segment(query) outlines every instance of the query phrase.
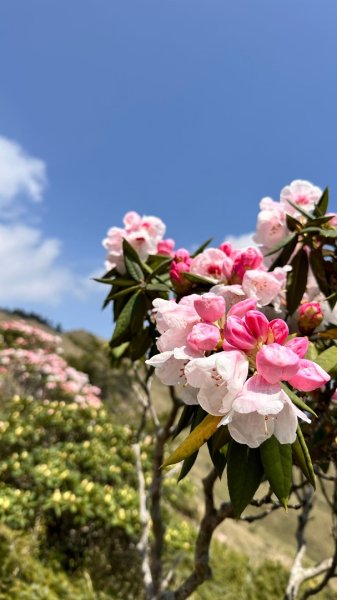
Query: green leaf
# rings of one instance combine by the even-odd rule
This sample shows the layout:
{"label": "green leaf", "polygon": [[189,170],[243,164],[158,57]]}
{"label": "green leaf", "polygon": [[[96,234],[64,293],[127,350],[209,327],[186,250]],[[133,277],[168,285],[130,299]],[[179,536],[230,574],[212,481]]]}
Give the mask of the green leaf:
{"label": "green leaf", "polygon": [[129,346],[129,342],[125,342],[120,345],[111,349],[111,351],[113,358],[117,360],[121,358],[125,353]]}
{"label": "green leaf", "polygon": [[323,258],[322,248],[317,248],[319,249],[311,250],[309,258],[311,268],[316,279],[318,286],[325,296],[330,296],[330,289],[326,274],[324,256]]}
{"label": "green leaf", "polygon": [[253,449],[249,448],[245,445],[237,443],[233,440],[230,444],[228,455],[227,473],[228,487],[230,497],[233,507],[234,516],[238,519],[246,507],[251,501],[261,482],[263,474],[263,468],[260,457],[259,449]]}
{"label": "green leaf", "polygon": [[170,258],[166,258],[159,263],[153,270],[151,275],[151,279],[152,278],[157,275],[159,275],[166,272],[167,268],[171,263],[172,261],[172,257],[168,257]]}
{"label": "green leaf", "polygon": [[287,228],[291,231],[298,231],[302,229],[302,224],[296,219],[292,216],[288,214],[286,216],[286,220]]}
{"label": "green leaf", "polygon": [[317,358],[318,354],[318,352],[314,343],[313,342],[309,342],[308,350],[307,351],[305,357],[305,359],[313,361]]}
{"label": "green leaf", "polygon": [[273,247],[265,256],[269,256],[272,255],[280,250],[285,247],[296,239],[296,242],[298,237],[298,233],[294,232],[285,238],[280,242]]}
{"label": "green leaf", "polygon": [[308,257],[305,250],[301,249],[294,257],[291,262],[292,270],[288,275],[286,297],[287,295],[287,306],[289,314],[293,314],[299,305],[304,293],[306,289],[308,273]]}
{"label": "green leaf", "polygon": [[212,242],[213,238],[210,238],[199,247],[198,248],[191,256],[193,258],[195,258],[198,254],[202,253],[211,242]]}
{"label": "green leaf", "polygon": [[310,213],[306,211],[301,207],[297,205],[288,199],[287,202],[297,211],[308,219],[310,220],[313,219],[313,214]]}
{"label": "green leaf", "polygon": [[139,284],[135,284],[137,285],[132,285],[131,287],[125,288],[117,292],[110,294],[110,299],[114,300],[120,297],[122,297],[128,294],[133,292],[138,289],[139,289]]}
{"label": "green leaf", "polygon": [[198,449],[197,451],[190,456],[186,458],[183,462],[180,473],[178,478],[178,482],[179,482],[185,478],[192,468],[197,458],[199,451]]}
{"label": "green leaf", "polygon": [[196,405],[185,405],[183,408],[181,415],[176,427],[173,435],[173,439],[178,436],[181,431],[190,425],[196,412],[197,412],[198,408]]}
{"label": "green leaf", "polygon": [[279,255],[274,261],[271,266],[270,265],[269,271],[273,271],[276,267],[280,266],[284,266],[287,265],[289,260],[295,249],[298,242],[298,237],[296,234],[291,241],[285,246]]}
{"label": "green leaf", "polygon": [[223,417],[219,416],[207,415],[205,418],[189,435],[169,457],[163,463],[163,468],[180,462],[198,450],[209,438],[216,430],[220,421]]}
{"label": "green leaf", "polygon": [[184,272],[184,277],[188,280],[194,283],[198,283],[209,286],[212,285],[212,286],[216,283],[215,279],[206,278],[195,274],[194,273]]}
{"label": "green leaf", "polygon": [[308,412],[317,418],[317,414],[314,411],[310,406],[306,404],[302,398],[297,396],[285,383],[281,383],[281,386],[293,403],[299,408],[303,411]]}
{"label": "green leaf", "polygon": [[228,443],[232,440],[228,430],[228,426],[220,426],[217,430],[207,442],[210,457],[220,479],[225,468],[227,461],[227,453]]}
{"label": "green leaf", "polygon": [[150,268],[143,262],[134,248],[130,244],[126,239],[123,239],[123,252],[125,263],[125,265],[130,276],[137,281],[141,281],[144,280],[144,274],[152,272]]}
{"label": "green leaf", "polygon": [[270,484],[272,490],[286,510],[291,487],[292,479],[292,452],[290,444],[282,444],[273,436],[260,445],[260,454],[265,474]]}
{"label": "green leaf", "polygon": [[133,317],[135,310],[137,307],[137,302],[140,295],[140,291],[137,291],[128,301],[122,310],[117,320],[112,338],[109,344],[113,347],[120,345],[123,342],[128,341],[127,338],[130,328],[131,321]]}
{"label": "green leaf", "polygon": [[144,274],[141,268],[137,263],[137,262],[132,261],[129,257],[125,256],[124,259],[126,268],[129,274],[135,281],[139,282],[143,282],[144,280]]}
{"label": "green leaf", "polygon": [[150,292],[167,293],[170,291],[170,287],[165,284],[161,283],[148,283],[146,286],[146,290]]}
{"label": "green leaf", "polygon": [[321,229],[320,231],[320,235],[325,238],[337,238],[337,228],[332,228],[330,229]]}
{"label": "green leaf", "polygon": [[299,466],[306,478],[312,485],[315,490],[316,486],[315,475],[309,451],[306,444],[303,434],[299,426],[298,425],[297,432],[297,437],[295,441],[292,445],[293,452],[296,457]]}
{"label": "green leaf", "polygon": [[141,359],[144,355],[147,350],[151,345],[152,341],[151,337],[149,333],[149,329],[143,329],[136,335],[132,336],[129,347],[128,355],[133,361]]}
{"label": "green leaf", "polygon": [[316,363],[323,368],[327,372],[329,373],[337,368],[337,346],[332,346],[318,355],[318,356],[315,360]]}
{"label": "green leaf", "polygon": [[325,215],[327,211],[329,202],[329,191],[328,187],[326,187],[319,201],[315,207],[313,214],[318,217]]}
{"label": "green leaf", "polygon": [[129,279],[121,278],[115,277],[117,278],[93,278],[93,280],[102,283],[113,285],[120,287],[126,287],[134,285],[134,281],[133,279]]}

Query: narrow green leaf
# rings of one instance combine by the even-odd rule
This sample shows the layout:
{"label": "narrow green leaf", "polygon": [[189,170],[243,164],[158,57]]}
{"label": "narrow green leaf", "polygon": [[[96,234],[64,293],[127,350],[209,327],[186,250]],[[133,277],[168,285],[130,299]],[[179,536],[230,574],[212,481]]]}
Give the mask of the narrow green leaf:
{"label": "narrow green leaf", "polygon": [[173,439],[178,436],[181,431],[190,425],[196,412],[198,408],[197,405],[185,405],[182,410],[179,421],[178,422],[173,435]]}
{"label": "narrow green leaf", "polygon": [[117,360],[121,358],[126,352],[129,346],[129,342],[125,342],[120,345],[111,349],[111,351],[113,358]]}
{"label": "narrow green leaf", "polygon": [[288,214],[286,216],[286,220],[287,228],[291,231],[300,231],[302,228],[302,224],[296,219],[292,216]]}
{"label": "narrow green leaf", "polygon": [[251,501],[261,482],[263,474],[263,468],[260,457],[259,449],[253,449],[249,448],[245,445],[237,443],[233,440],[230,444],[228,455],[227,471],[228,487],[230,497],[233,507],[234,516],[238,518],[246,507]]}
{"label": "narrow green leaf", "polygon": [[178,478],[178,482],[179,482],[185,478],[192,468],[197,458],[199,451],[198,449],[197,451],[190,456],[186,458],[183,462],[180,473]]}
{"label": "narrow green leaf", "polygon": [[329,239],[329,238],[333,239],[337,238],[337,228],[333,228],[329,229],[321,229],[320,231],[320,235],[325,238]]}
{"label": "narrow green leaf", "polygon": [[319,354],[315,361],[318,365],[322,367],[325,371],[329,373],[337,368],[337,346],[333,346]]}
{"label": "narrow green leaf", "polygon": [[138,360],[142,358],[149,347],[151,346],[152,340],[148,329],[142,329],[137,335],[133,335],[130,342],[129,347],[128,356],[134,361]]}
{"label": "narrow green leaf", "polygon": [[306,211],[301,207],[297,205],[288,199],[287,202],[301,214],[310,220],[313,219],[313,214],[310,213]]}
{"label": "narrow green leaf", "polygon": [[216,430],[219,423],[222,417],[220,416],[207,415],[205,418],[189,435],[169,457],[164,462],[162,466],[165,467],[180,462],[198,450],[209,438]]}
{"label": "narrow green leaf", "polygon": [[265,474],[273,491],[286,510],[291,487],[292,479],[292,452],[290,444],[282,444],[273,436],[260,445],[260,454]]}
{"label": "narrow green leaf", "polygon": [[273,247],[265,256],[268,256],[272,255],[280,250],[286,246],[290,243],[295,239],[297,240],[298,236],[298,233],[294,232],[285,238],[280,242]]}
{"label": "narrow green leaf", "polygon": [[168,293],[170,290],[169,286],[165,285],[167,284],[159,283],[148,283],[146,286],[146,290],[150,292],[154,292],[163,293],[163,292]]}
{"label": "narrow green leaf", "polygon": [[208,278],[203,277],[195,274],[186,272],[184,275],[185,278],[194,283],[199,283],[207,286],[211,285],[213,286],[216,282],[214,279]]}
{"label": "narrow green leaf", "polygon": [[116,298],[122,297],[128,294],[133,292],[138,289],[139,289],[139,284],[135,284],[137,285],[132,285],[131,287],[125,288],[117,292],[110,295],[110,298],[113,300],[118,299]]}
{"label": "narrow green leaf", "polygon": [[307,479],[312,485],[315,490],[316,486],[315,475],[309,451],[306,444],[303,434],[299,426],[298,425],[297,432],[297,437],[295,441],[292,445],[293,452],[297,459],[300,468]]}
{"label": "narrow green leaf", "polygon": [[159,275],[165,272],[172,261],[172,257],[168,257],[170,258],[166,258],[163,260],[152,270],[151,277],[152,278],[157,275]]}
{"label": "narrow green leaf", "polygon": [[328,187],[326,187],[322,194],[322,195],[313,212],[314,215],[318,217],[325,215],[327,211],[329,202],[329,191]]}
{"label": "narrow green leaf", "polygon": [[210,238],[200,246],[198,248],[191,256],[193,258],[195,257],[206,249],[208,245],[212,242],[213,238]]}
{"label": "narrow green leaf", "polygon": [[289,260],[295,249],[298,242],[298,237],[296,234],[291,241],[285,246],[281,252],[276,258],[272,264],[269,269],[269,271],[273,271],[276,267],[280,266],[284,266],[287,265]]}
{"label": "narrow green leaf", "polygon": [[141,291],[137,291],[128,301],[122,310],[116,322],[115,328],[113,334],[110,344],[112,346],[117,346],[121,343],[127,341],[126,337],[129,331],[134,309],[137,304],[137,301]]}
{"label": "narrow green leaf", "polygon": [[125,263],[126,268],[128,272],[128,273],[135,281],[140,282],[144,281],[144,274],[141,268],[138,264],[138,263],[132,260],[127,256],[124,257]]}
{"label": "narrow green leaf", "polygon": [[[142,276],[137,277],[137,281],[141,280],[144,276],[145,273],[152,273],[152,270],[141,259],[136,251],[130,244],[126,239],[123,239],[123,253],[126,267],[131,277],[135,280],[135,275],[132,275],[128,268],[132,264],[131,268],[136,274],[136,272],[140,273],[139,268],[142,272]],[[138,265],[139,269],[134,266]]]}
{"label": "narrow green leaf", "polygon": [[313,361],[317,358],[318,354],[317,348],[313,342],[309,342],[309,344],[307,352],[305,356],[305,359]]}
{"label": "narrow green leaf", "polygon": [[287,295],[287,306],[289,314],[293,314],[299,305],[304,293],[306,289],[308,273],[308,257],[307,252],[302,248],[294,257],[291,262],[292,270],[288,275],[286,297]]}
{"label": "narrow green leaf", "polygon": [[299,408],[303,411],[311,414],[317,418],[317,414],[314,411],[310,406],[306,404],[302,398],[297,396],[288,386],[287,384],[281,382],[281,386],[293,403]]}
{"label": "narrow green leaf", "polygon": [[319,249],[311,250],[309,258],[311,268],[316,279],[318,286],[325,296],[330,296],[330,289],[326,274],[325,265],[322,249],[318,248]]}

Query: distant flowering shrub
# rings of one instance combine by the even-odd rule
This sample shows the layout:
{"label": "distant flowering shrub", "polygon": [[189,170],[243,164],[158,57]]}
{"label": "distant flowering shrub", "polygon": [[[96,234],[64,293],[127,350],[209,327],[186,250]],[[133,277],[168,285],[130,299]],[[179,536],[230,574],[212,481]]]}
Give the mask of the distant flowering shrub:
{"label": "distant flowering shrub", "polygon": [[98,407],[101,403],[99,388],[90,384],[88,375],[73,368],[60,356],[62,350],[60,337],[48,333],[37,327],[33,327],[19,321],[0,322],[0,383],[2,390],[11,382],[14,389],[32,395],[37,399],[63,399],[76,402],[82,405]]}
{"label": "distant flowering shrub", "polygon": [[[337,367],[336,329],[332,327],[336,318],[337,282],[337,216],[328,212],[328,193],[307,181],[297,180],[282,189],[279,202],[265,197],[260,203],[255,240],[258,246],[235,250],[226,240],[218,247],[208,248],[206,244],[193,254],[184,249],[173,250],[173,242],[167,245],[167,252],[158,253],[166,226],[156,217],[141,217],[136,213],[126,213],[123,229],[111,228],[104,243],[107,250],[107,266],[110,271],[100,281],[112,286],[105,303],[113,303],[116,326],[110,343],[116,357],[143,358],[165,385],[174,386],[184,406],[179,431],[192,423],[192,433],[165,464],[187,460],[207,439],[209,448],[216,435],[218,452],[226,453],[229,477],[229,490],[238,515],[251,499],[265,475],[277,497],[286,505],[291,483],[291,461],[301,467],[305,477],[314,483],[313,469],[305,439],[310,443],[310,433],[315,427],[315,414],[321,393],[325,399],[325,420],[335,419],[335,374]],[[249,455],[256,473],[254,483],[239,502],[232,491],[242,475],[230,468],[238,445],[260,450]],[[286,486],[277,478],[277,468],[289,470]],[[200,411],[204,419],[193,420]]]}

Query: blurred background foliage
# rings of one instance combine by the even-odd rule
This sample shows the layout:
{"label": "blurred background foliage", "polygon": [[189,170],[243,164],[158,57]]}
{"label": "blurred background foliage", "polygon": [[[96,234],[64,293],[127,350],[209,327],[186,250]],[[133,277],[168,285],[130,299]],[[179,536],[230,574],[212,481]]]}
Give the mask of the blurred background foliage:
{"label": "blurred background foliage", "polygon": [[[127,361],[118,369],[111,366],[108,351],[103,341],[83,330],[63,335],[64,355],[70,365],[89,374],[90,382],[101,387],[104,406],[100,408],[86,407],[67,400],[35,400],[31,397],[1,395],[0,412],[0,599],[23,600],[59,600],[63,599],[94,600],[143,600],[141,568],[136,546],[139,538],[138,488],[132,444],[139,421],[139,410],[131,392],[135,375]],[[269,560],[259,561],[235,549],[230,549],[219,538],[214,541],[212,548],[213,580],[203,585],[193,597],[197,600],[210,600],[218,596],[225,600],[280,600],[287,580],[287,570],[280,562]],[[175,558],[179,559],[175,581],[181,581],[191,568],[198,516],[199,491],[191,479],[177,484],[177,474],[170,472],[165,477],[165,496],[164,515],[166,527],[166,567],[170,568]],[[150,476],[152,439],[150,430],[141,447],[146,479]],[[327,590],[316,597],[325,600],[333,600],[336,593]],[[159,399],[159,407],[163,408],[164,402]]]}

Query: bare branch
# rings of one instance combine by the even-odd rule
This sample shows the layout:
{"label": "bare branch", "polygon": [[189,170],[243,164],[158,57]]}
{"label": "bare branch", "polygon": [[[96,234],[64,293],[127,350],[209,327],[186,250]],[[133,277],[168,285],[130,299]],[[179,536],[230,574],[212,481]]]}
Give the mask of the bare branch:
{"label": "bare branch", "polygon": [[140,444],[137,442],[132,445],[136,460],[136,469],[138,480],[139,502],[139,514],[142,531],[141,537],[137,545],[137,548],[141,557],[141,565],[146,596],[146,600],[152,600],[153,596],[153,583],[150,565],[149,540],[150,516],[147,507],[147,503],[144,474],[142,469]]}

